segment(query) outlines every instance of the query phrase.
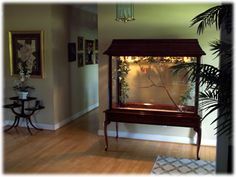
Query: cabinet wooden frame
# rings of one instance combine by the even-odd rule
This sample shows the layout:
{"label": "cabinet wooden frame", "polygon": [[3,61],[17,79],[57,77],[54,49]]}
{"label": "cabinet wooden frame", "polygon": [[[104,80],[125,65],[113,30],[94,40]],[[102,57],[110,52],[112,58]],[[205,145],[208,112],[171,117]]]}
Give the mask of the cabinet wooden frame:
{"label": "cabinet wooden frame", "polygon": [[[197,145],[196,158],[200,160],[199,154],[201,142],[201,118],[198,113],[199,95],[199,84],[200,76],[199,74],[200,70],[201,56],[205,54],[198,43],[197,39],[119,39],[111,41],[113,42],[108,49],[103,53],[108,55],[108,109],[104,111],[105,115],[104,125],[105,145],[105,150],[108,151],[108,146],[107,127],[110,122],[116,122],[116,137],[118,138],[118,122],[126,123],[160,125],[173,126],[193,128],[193,129],[197,134]],[[137,109],[121,109],[115,106],[112,100],[113,95],[112,90],[112,62],[113,56],[178,56],[183,56],[196,57],[197,69],[196,75],[195,90],[195,100],[192,112],[185,112],[171,111]],[[119,81],[117,81],[117,94],[119,94]],[[120,95],[116,95],[117,100]],[[170,48],[166,48],[167,45]]]}

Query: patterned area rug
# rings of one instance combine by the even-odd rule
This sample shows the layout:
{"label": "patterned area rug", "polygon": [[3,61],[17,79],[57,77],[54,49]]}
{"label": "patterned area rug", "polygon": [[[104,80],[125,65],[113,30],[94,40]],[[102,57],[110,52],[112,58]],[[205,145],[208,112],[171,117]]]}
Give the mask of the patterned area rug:
{"label": "patterned area rug", "polygon": [[188,159],[171,157],[162,156],[158,156],[153,167],[151,174],[155,175],[158,174],[165,174],[169,175],[174,174],[172,175],[181,174],[204,174],[206,175],[211,174],[215,174],[215,161],[196,160],[192,159]]}

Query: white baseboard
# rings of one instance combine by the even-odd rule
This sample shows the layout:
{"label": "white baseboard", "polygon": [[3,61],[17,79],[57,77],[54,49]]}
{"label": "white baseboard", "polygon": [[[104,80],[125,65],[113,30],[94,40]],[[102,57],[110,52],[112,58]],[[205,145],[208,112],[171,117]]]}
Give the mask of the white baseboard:
{"label": "white baseboard", "polygon": [[98,103],[94,103],[96,104],[91,105],[85,109],[79,112],[78,112],[75,114],[66,119],[65,119],[62,121],[54,125],[54,130],[55,130],[63,126],[71,121],[76,119],[80,117],[86,113],[90,111],[91,111],[99,106]]}
{"label": "white baseboard", "polygon": [[98,107],[99,106],[98,103],[94,103],[96,104],[91,105],[87,108],[71,116],[71,117],[69,118],[73,120],[78,118],[79,117],[80,117],[86,113]]}
{"label": "white baseboard", "polygon": [[[98,107],[99,106],[97,102],[96,104],[91,105],[87,108],[67,118],[55,124],[49,124],[39,123],[32,120],[32,123],[37,127],[48,130],[55,130],[65,125],[71,121],[81,117],[81,116],[90,111]],[[12,120],[4,120],[4,126],[9,125],[11,125],[15,122]],[[21,119],[19,125],[21,127],[26,127],[26,123],[24,119]],[[28,126],[32,128],[30,125]]]}
{"label": "white baseboard", "polygon": [[[170,136],[154,134],[153,134],[133,133],[124,131],[118,131],[118,133],[119,137],[135,139],[147,140],[156,141],[170,142],[188,144],[195,144],[196,140],[196,135],[194,138],[186,137],[174,136]],[[216,140],[208,139],[203,139],[202,137],[201,144],[201,145],[210,146],[216,146]],[[117,136],[116,135],[116,131],[108,130],[110,131],[107,131],[108,136],[113,137]],[[104,136],[104,131],[100,129],[99,131],[98,129],[98,135],[100,135]]]}
{"label": "white baseboard", "polygon": [[[32,120],[32,122],[36,127],[41,128],[47,130],[55,130],[55,126],[52,124],[37,123]],[[17,126],[22,127],[27,127],[25,120],[26,119],[20,119],[19,125]],[[12,120],[5,120],[4,122],[4,126],[11,125],[15,122]],[[29,123],[29,127],[32,128],[34,128],[30,125]]]}

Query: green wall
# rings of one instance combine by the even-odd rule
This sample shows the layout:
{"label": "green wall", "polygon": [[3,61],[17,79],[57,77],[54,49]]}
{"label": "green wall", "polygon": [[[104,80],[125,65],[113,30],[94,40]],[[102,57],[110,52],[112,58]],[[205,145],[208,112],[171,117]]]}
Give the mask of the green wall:
{"label": "green wall", "polygon": [[[112,39],[128,38],[132,39],[141,38],[153,39],[154,38],[197,38],[202,48],[207,54],[202,58],[204,63],[209,63],[217,66],[218,62],[218,59],[212,60],[210,49],[208,44],[210,40],[214,40],[219,38],[219,33],[213,28],[206,30],[203,35],[197,35],[195,27],[190,28],[190,22],[195,16],[211,7],[217,4],[201,3],[191,3],[187,4],[180,3],[176,4],[170,3],[143,4],[134,4],[135,16],[135,21],[126,23],[122,23],[115,21],[115,4],[98,4],[98,31],[100,56],[99,77],[99,98],[100,111],[99,115],[100,119],[100,132],[103,128],[104,115],[103,111],[107,109],[107,92],[108,94],[107,85],[107,69],[108,64],[107,61],[108,57],[102,54],[108,47],[111,43]],[[153,135],[174,136],[185,138],[191,138],[193,135],[192,131],[187,128],[157,126],[145,125],[139,125],[121,124],[119,130],[130,133],[137,133]],[[214,127],[209,125],[214,116],[211,116],[203,122],[202,126],[203,130],[203,143],[208,144],[209,140],[215,144]],[[114,124],[109,126],[109,130],[114,130]]]}

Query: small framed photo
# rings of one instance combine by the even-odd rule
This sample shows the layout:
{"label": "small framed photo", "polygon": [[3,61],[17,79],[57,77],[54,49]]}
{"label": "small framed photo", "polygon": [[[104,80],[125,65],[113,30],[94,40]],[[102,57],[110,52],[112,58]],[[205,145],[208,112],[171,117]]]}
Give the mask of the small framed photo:
{"label": "small framed photo", "polygon": [[98,53],[95,53],[95,64],[98,64],[99,60],[98,57]]}
{"label": "small framed photo", "polygon": [[95,44],[95,49],[97,52],[98,48],[98,39],[96,39],[94,40]]}
{"label": "small framed photo", "polygon": [[80,36],[77,37],[78,49],[79,51],[84,50],[84,38]]}
{"label": "small framed photo", "polygon": [[78,56],[78,67],[82,67],[84,64],[83,60],[84,62],[84,53],[79,53],[77,54]]}
{"label": "small framed photo", "polygon": [[68,60],[69,62],[76,61],[76,43],[68,43]]}
{"label": "small framed photo", "polygon": [[86,65],[91,64],[93,64],[93,49],[94,41],[92,40],[85,40],[85,63]]}
{"label": "small framed photo", "polygon": [[10,71],[12,76],[17,75],[19,74],[20,70],[21,67],[26,68],[31,70],[31,77],[42,78],[43,78],[43,31],[9,31],[9,41],[10,63]]}

